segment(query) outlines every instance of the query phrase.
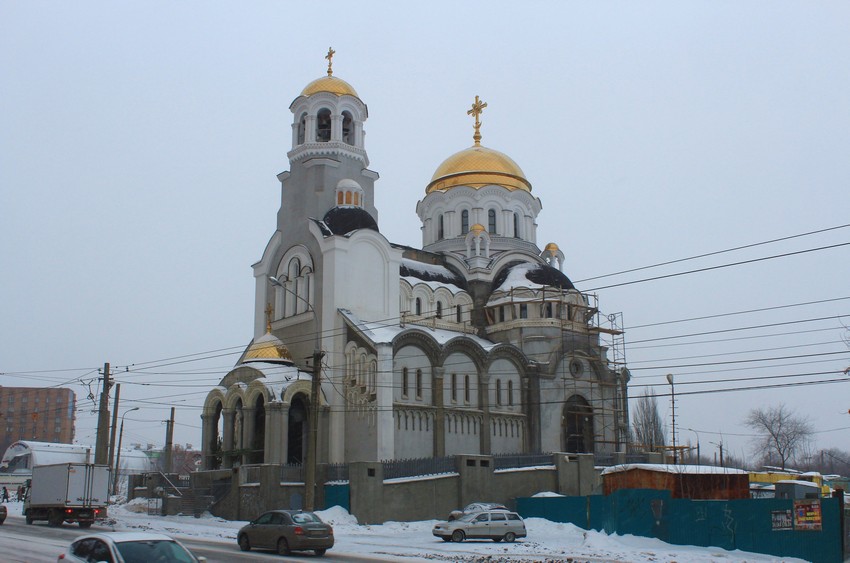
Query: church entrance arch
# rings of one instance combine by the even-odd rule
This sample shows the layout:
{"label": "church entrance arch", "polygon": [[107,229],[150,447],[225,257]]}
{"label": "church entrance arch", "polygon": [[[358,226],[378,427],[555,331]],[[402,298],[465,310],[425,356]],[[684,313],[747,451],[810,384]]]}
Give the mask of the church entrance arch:
{"label": "church entrance arch", "polygon": [[257,397],[253,413],[254,418],[253,423],[253,434],[250,445],[249,462],[253,464],[260,464],[264,462],[265,432],[265,422],[266,418],[265,405],[265,398],[261,395]]}
{"label": "church entrance arch", "polygon": [[562,442],[565,449],[562,451],[573,453],[592,453],[594,449],[593,410],[585,399],[578,395],[572,395],[565,403],[562,421]]}
{"label": "church entrance arch", "polygon": [[307,415],[307,406],[304,394],[299,394],[292,398],[289,410],[288,419],[288,432],[286,464],[302,464],[306,457],[307,432],[308,428]]}
{"label": "church entrance arch", "polygon": [[223,438],[224,428],[222,412],[223,408],[221,401],[217,401],[215,405],[213,417],[212,432],[207,441],[208,454],[207,469],[218,469],[222,467]]}

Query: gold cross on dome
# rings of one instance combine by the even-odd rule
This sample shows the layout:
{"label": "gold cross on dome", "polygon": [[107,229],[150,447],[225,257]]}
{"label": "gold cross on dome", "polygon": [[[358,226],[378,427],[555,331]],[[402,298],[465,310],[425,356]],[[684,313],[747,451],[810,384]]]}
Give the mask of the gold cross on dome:
{"label": "gold cross on dome", "polygon": [[328,76],[332,76],[332,59],[335,53],[335,51],[330,46],[327,54],[324,58],[328,60],[328,68],[327,72]]}
{"label": "gold cross on dome", "polygon": [[476,145],[480,145],[481,136],[480,131],[481,121],[480,123],[479,117],[483,111],[483,109],[487,107],[487,103],[479,100],[479,96],[475,95],[475,101],[472,105],[470,110],[466,113],[475,117],[475,122],[474,126],[475,132],[473,138]]}
{"label": "gold cross on dome", "polygon": [[271,303],[269,302],[266,307],[265,309],[267,324],[267,333],[271,333],[271,322],[273,310]]}

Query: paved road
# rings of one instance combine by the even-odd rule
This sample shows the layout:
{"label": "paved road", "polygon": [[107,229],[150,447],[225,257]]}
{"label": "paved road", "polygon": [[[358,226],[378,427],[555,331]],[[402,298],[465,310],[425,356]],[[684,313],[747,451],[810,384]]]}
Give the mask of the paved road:
{"label": "paved road", "polygon": [[[44,522],[37,522],[31,525],[26,524],[23,517],[10,515],[0,529],[0,551],[3,563],[54,563],[73,539],[87,532],[102,531],[111,531],[110,528],[94,525],[88,530],[82,530],[76,525],[66,524],[57,528],[50,527]],[[362,563],[387,562],[387,558],[328,551],[324,557],[318,557],[311,553],[299,554],[284,558],[270,552],[241,552],[235,542],[231,544],[183,538],[179,539],[196,555],[206,557],[209,563],[255,563],[261,561],[269,561],[301,563],[326,561],[331,562]]]}

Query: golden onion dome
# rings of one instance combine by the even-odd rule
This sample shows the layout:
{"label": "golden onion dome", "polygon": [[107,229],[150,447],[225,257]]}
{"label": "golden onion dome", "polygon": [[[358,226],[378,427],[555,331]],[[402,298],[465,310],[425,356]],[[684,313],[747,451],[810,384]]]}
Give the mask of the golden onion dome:
{"label": "golden onion dome", "polygon": [[454,154],[447,159],[438,167],[426,189],[426,194],[438,191],[444,191],[457,186],[468,186],[476,189],[489,185],[499,185],[511,190],[531,191],[531,184],[526,178],[521,168],[508,156],[498,151],[484,147],[479,143],[482,137],[480,131],[480,116],[487,104],[476,95],[471,108],[467,113],[475,118],[473,139],[475,144],[469,148]]}
{"label": "golden onion dome", "polygon": [[345,81],[333,76],[333,71],[332,67],[335,51],[330,47],[327,54],[324,58],[328,60],[327,76],[314,80],[305,87],[301,94],[303,96],[308,96],[322,92],[330,93],[338,96],[349,95],[360,98],[353,87]]}
{"label": "golden onion dome", "polygon": [[484,226],[480,224],[474,224],[469,230],[477,234],[483,232],[487,231],[486,230]]}
{"label": "golden onion dome", "polygon": [[426,188],[426,194],[438,191],[444,191],[457,186],[467,186],[478,188],[493,184],[502,186],[510,190],[518,190],[531,191],[531,184],[526,178],[522,170],[510,157],[498,151],[477,144],[447,158],[436,170],[431,181]]}
{"label": "golden onion dome", "polygon": [[303,96],[310,96],[322,92],[330,93],[339,96],[348,95],[360,98],[354,88],[347,82],[339,78],[332,76],[325,76],[309,83],[304,89],[301,94]]}
{"label": "golden onion dome", "polygon": [[546,246],[544,250],[549,252],[556,253],[560,250],[557,244],[553,242],[549,242]]}
{"label": "golden onion dome", "polygon": [[287,360],[291,362],[292,358],[288,349],[282,341],[269,332],[268,332],[253,342],[245,354],[243,361],[272,361]]}

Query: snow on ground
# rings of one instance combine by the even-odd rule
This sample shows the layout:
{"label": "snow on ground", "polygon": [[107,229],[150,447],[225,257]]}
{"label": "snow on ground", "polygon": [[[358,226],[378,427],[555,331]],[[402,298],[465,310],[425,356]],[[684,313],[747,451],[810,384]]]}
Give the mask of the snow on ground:
{"label": "snow on ground", "polygon": [[[619,536],[584,530],[573,525],[553,522],[539,518],[525,519],[529,536],[511,544],[472,540],[461,543],[444,542],[430,533],[436,521],[404,522],[389,522],[379,525],[361,525],[345,510],[338,506],[316,513],[324,520],[333,525],[335,534],[334,552],[384,555],[387,561],[415,562],[427,561],[507,563],[532,562],[601,562],[706,563],[710,562],[733,563],[777,562],[804,563],[801,559],[777,557],[740,551],[729,551],[718,548],[671,545],[656,539],[629,535]],[[116,531],[154,531],[168,534],[178,538],[198,538],[235,544],[237,531],[247,522],[225,520],[206,513],[200,517],[147,515],[147,500],[137,499],[129,503],[110,506],[108,524]],[[21,516],[21,502],[6,503],[10,516]]]}

